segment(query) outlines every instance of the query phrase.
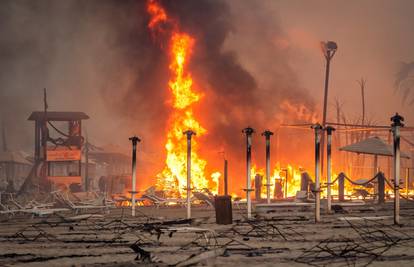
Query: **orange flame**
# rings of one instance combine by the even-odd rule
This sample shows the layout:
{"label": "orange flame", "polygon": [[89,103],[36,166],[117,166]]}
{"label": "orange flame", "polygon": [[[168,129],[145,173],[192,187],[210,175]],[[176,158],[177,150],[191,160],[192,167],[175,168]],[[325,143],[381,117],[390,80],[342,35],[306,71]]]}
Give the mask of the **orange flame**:
{"label": "orange flame", "polygon": [[[183,132],[190,129],[196,133],[197,137],[204,135],[207,131],[202,127],[193,114],[192,106],[201,99],[201,94],[192,90],[193,82],[191,74],[187,69],[188,64],[195,41],[195,39],[188,34],[177,30],[178,27],[173,27],[169,42],[170,54],[170,63],[169,67],[172,77],[168,84],[173,97],[172,106],[174,109],[169,120],[169,128],[167,134],[167,141],[165,146],[167,154],[166,159],[166,165],[163,171],[157,175],[157,186],[168,194],[174,196],[181,196],[186,195],[187,179],[186,168],[187,150],[186,137]],[[191,187],[199,190],[210,187],[205,174],[206,161],[198,156],[198,142],[192,138],[191,169]],[[167,22],[167,15],[163,7],[157,1],[151,0],[148,3],[147,10],[151,17],[148,26],[152,31],[156,31],[160,22]],[[217,177],[216,173],[213,177]],[[217,191],[213,187],[213,191]]]}
{"label": "orange flame", "polygon": [[147,11],[150,15],[150,20],[148,24],[148,27],[153,30],[159,23],[168,21],[167,20],[167,15],[164,9],[160,6],[158,2],[154,0],[149,0],[147,6]]}
{"label": "orange flame", "polygon": [[174,101],[174,108],[179,109],[184,109],[188,107],[192,104],[196,102],[200,99],[200,95],[192,91],[193,82],[190,74],[184,72],[184,68],[187,60],[191,53],[194,43],[194,39],[187,34],[183,33],[174,33],[171,39],[171,44],[172,62],[169,67],[175,76],[175,79],[169,82],[169,86],[175,98]]}

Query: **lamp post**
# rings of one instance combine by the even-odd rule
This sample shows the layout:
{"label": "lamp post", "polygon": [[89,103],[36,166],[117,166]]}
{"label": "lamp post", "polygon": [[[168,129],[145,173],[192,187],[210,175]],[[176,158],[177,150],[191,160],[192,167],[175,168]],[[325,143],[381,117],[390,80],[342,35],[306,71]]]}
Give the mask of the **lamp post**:
{"label": "lamp post", "polygon": [[399,225],[400,223],[400,218],[399,213],[400,209],[399,192],[400,168],[400,128],[405,126],[403,125],[404,118],[397,113],[391,118],[392,123],[391,126],[392,128],[393,138],[394,172],[394,224]]}
{"label": "lamp post", "polygon": [[[326,126],[327,113],[328,91],[329,78],[330,68],[330,62],[336,52],[338,47],[336,43],[332,41],[327,41],[325,42],[321,42],[321,46],[324,56],[326,60],[325,84],[324,91],[324,101],[323,110],[322,127]],[[324,155],[323,151],[324,145],[324,137],[322,134],[321,141],[322,152],[321,155],[321,170],[323,170],[324,162]]]}
{"label": "lamp post", "polygon": [[192,135],[196,135],[196,133],[195,132],[191,130],[188,130],[182,133],[187,136],[187,189],[186,187],[187,193],[187,219],[190,219],[191,217],[191,139]]}
{"label": "lamp post", "polygon": [[251,187],[251,156],[252,136],[253,132],[254,134],[254,129],[250,127],[245,128],[241,131],[246,134],[246,177],[247,175],[246,182],[246,187],[245,192],[246,190],[247,210],[247,215],[248,219],[251,219],[251,211],[252,207],[251,202],[251,196],[250,194],[252,190]]}
{"label": "lamp post", "polygon": [[135,216],[135,194],[137,193],[136,188],[136,153],[137,143],[141,141],[137,136],[134,136],[129,138],[129,139],[132,143],[132,183],[131,198],[132,212],[132,216]]}

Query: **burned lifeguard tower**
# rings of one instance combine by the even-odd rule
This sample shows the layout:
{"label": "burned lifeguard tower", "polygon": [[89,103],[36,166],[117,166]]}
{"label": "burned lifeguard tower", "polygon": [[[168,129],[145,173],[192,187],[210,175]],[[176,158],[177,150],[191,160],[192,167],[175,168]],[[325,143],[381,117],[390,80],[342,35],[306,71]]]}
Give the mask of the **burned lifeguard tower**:
{"label": "burned lifeguard tower", "polygon": [[84,139],[81,133],[82,125],[82,120],[89,119],[89,116],[82,112],[64,112],[38,111],[32,113],[28,119],[35,122],[35,129],[34,134],[35,138],[34,147],[34,167],[27,180],[32,185],[46,191],[63,186],[68,188],[73,186],[78,187],[82,184],[81,163],[81,154]]}

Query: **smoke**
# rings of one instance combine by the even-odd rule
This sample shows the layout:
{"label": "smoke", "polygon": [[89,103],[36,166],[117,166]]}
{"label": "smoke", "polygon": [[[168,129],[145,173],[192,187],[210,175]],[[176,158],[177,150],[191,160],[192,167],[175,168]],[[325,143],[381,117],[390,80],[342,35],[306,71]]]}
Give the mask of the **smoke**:
{"label": "smoke", "polygon": [[[32,149],[33,125],[26,120],[33,110],[42,110],[42,90],[47,87],[49,109],[59,111],[84,111],[92,118],[85,123],[90,141],[98,145],[112,143],[122,146],[125,151],[129,151],[128,137],[137,133],[144,141],[139,145],[140,155],[141,175],[152,179],[163,166],[166,123],[170,112],[168,85],[168,61],[165,44],[155,43],[147,28],[148,17],[144,1],[88,0],[55,1],[51,0],[11,0],[0,3],[0,106],[1,118],[5,121],[10,149]],[[205,94],[193,112],[209,133],[198,142],[203,144],[201,154],[208,158],[210,169],[221,169],[221,157],[218,152],[224,151],[232,167],[230,174],[237,180],[241,173],[244,154],[244,138],[240,130],[250,125],[256,129],[255,147],[263,147],[263,138],[258,135],[267,128],[274,130],[281,123],[309,122],[314,116],[316,110],[312,99],[300,85],[296,76],[289,63],[290,53],[281,44],[287,38],[282,29],[269,20],[264,6],[251,2],[230,2],[218,0],[178,1],[162,1],[169,14],[179,22],[181,30],[189,33],[195,37],[196,43],[190,68],[195,80],[195,89]],[[302,140],[289,144],[289,150],[299,149],[306,142]],[[279,139],[286,140],[282,132]],[[260,165],[263,160],[258,157],[257,161]]]}
{"label": "smoke", "polygon": [[[239,186],[244,179],[244,156],[245,142],[241,130],[248,126],[255,128],[254,149],[259,148],[255,155],[264,155],[264,138],[259,135],[266,129],[276,130],[279,123],[290,123],[311,122],[316,112],[313,100],[304,88],[300,86],[297,78],[289,64],[289,52],[275,44],[275,39],[286,39],[286,34],[271,22],[271,15],[266,13],[265,8],[256,2],[194,1],[165,1],[166,8],[178,20],[182,30],[190,33],[197,39],[190,70],[194,73],[197,85],[205,95],[198,107],[198,114],[209,134],[202,140],[204,152],[213,162],[214,166],[221,166],[219,152],[224,151],[232,167],[231,177],[238,182],[232,185]],[[311,135],[304,138],[293,140],[279,150],[278,160],[285,162],[295,154],[297,162],[309,156],[303,150],[311,151]],[[254,160],[259,166],[264,166],[264,157],[258,156]],[[289,137],[283,132],[278,134],[283,143]]]}

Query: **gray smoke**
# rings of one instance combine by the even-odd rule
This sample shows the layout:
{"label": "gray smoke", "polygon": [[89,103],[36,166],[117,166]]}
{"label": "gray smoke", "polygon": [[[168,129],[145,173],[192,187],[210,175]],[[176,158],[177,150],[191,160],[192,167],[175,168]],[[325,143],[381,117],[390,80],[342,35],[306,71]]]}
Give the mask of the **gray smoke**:
{"label": "gray smoke", "polygon": [[[154,42],[147,28],[148,17],[144,1],[82,0],[57,1],[49,0],[8,0],[0,2],[0,114],[6,125],[10,149],[32,149],[33,125],[26,120],[33,110],[43,110],[42,90],[47,87],[49,109],[60,111],[85,111],[91,118],[86,125],[90,139],[97,145],[109,143],[119,144],[128,152],[129,146],[127,137],[133,134],[139,134],[144,141],[141,145],[142,162],[146,162],[143,172],[150,177],[162,168],[166,124],[171,108],[168,104],[168,57],[164,45]],[[225,150],[230,162],[240,162],[243,157],[244,140],[240,130],[249,125],[257,129],[256,146],[263,144],[259,133],[266,128],[274,129],[280,122],[295,122],[304,121],[304,117],[280,107],[282,102],[287,101],[294,106],[298,104],[304,104],[310,113],[315,111],[313,100],[300,85],[288,63],[288,55],[272,46],[273,34],[284,35],[283,31],[269,22],[261,13],[265,11],[251,2],[228,2],[219,0],[178,1],[162,1],[169,14],[177,19],[181,29],[196,37],[196,45],[190,67],[199,90],[205,95],[195,110],[196,115],[208,131],[208,135],[199,141],[204,143],[202,154],[214,159],[210,165],[211,169],[221,168],[220,151]],[[241,164],[233,164],[232,174],[238,177]],[[299,146],[300,142],[292,144]]]}

